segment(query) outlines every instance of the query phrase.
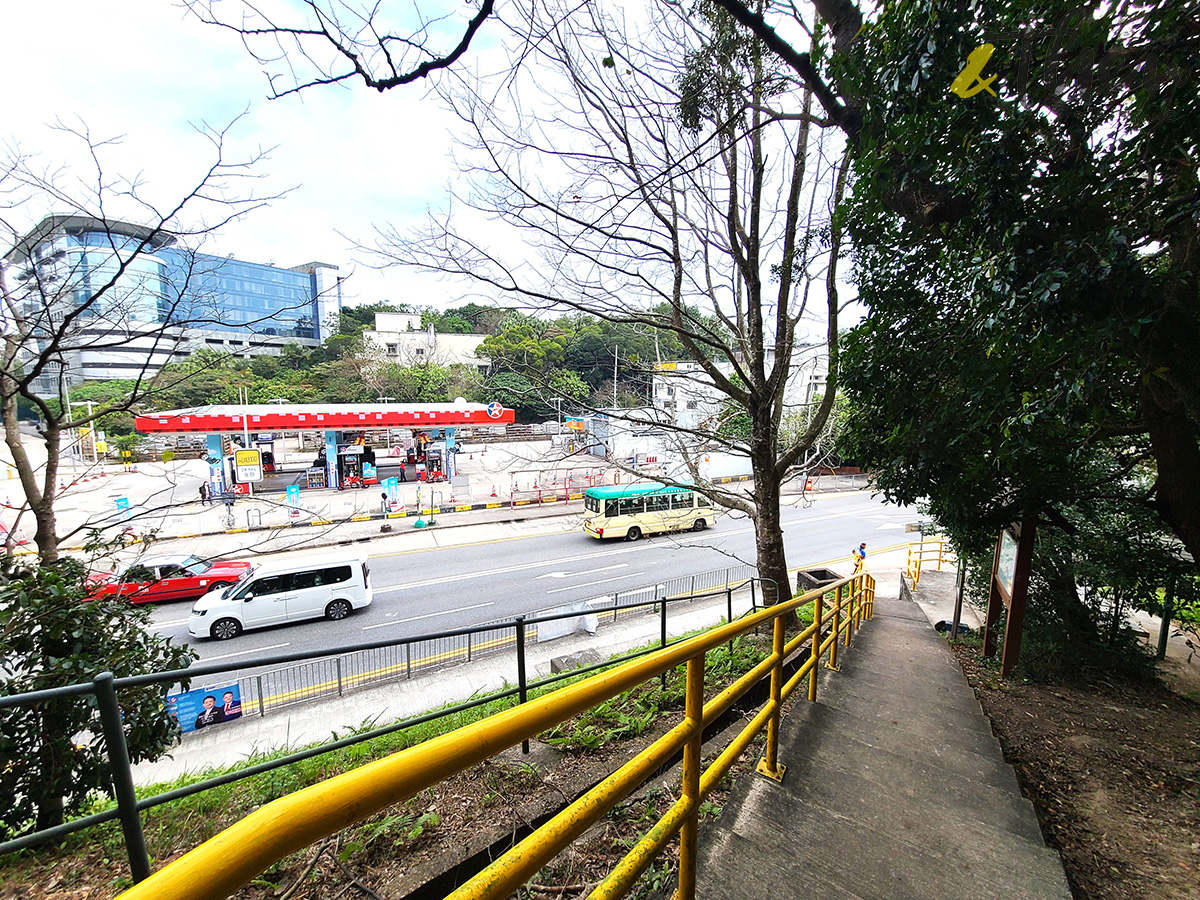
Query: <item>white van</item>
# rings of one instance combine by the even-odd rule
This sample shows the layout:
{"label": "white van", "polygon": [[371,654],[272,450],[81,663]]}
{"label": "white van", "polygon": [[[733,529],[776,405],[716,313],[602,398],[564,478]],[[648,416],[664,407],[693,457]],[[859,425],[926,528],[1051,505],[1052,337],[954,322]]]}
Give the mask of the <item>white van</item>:
{"label": "white van", "polygon": [[367,607],[373,601],[366,555],[338,554],[255,564],[244,573],[237,583],[205,595],[195,603],[188,621],[188,630],[192,636],[225,640],[235,637],[244,630],[269,626],[291,621],[324,617],[335,621],[345,618],[353,610]]}

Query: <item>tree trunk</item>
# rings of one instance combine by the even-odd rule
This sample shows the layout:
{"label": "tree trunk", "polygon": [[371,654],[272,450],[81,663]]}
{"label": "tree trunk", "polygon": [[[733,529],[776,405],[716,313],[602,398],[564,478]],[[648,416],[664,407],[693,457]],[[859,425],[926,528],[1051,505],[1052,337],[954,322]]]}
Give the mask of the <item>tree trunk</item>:
{"label": "tree trunk", "polygon": [[1196,227],[1183,222],[1171,236],[1170,251],[1176,275],[1163,291],[1164,306],[1160,319],[1149,329],[1139,349],[1142,365],[1140,412],[1148,431],[1157,467],[1156,508],[1195,559],[1200,559],[1200,386],[1200,367],[1196,355],[1200,316],[1200,280],[1191,261],[1200,250]]}
{"label": "tree trunk", "polygon": [[60,431],[48,426],[44,439],[47,452],[47,461],[43,482],[39,485],[35,467],[25,450],[20,434],[17,413],[17,400],[14,394],[3,399],[1,410],[4,426],[6,444],[9,450],[24,493],[26,504],[34,517],[36,525],[35,538],[40,564],[49,565],[58,561],[58,546],[54,500],[59,458]]}
{"label": "tree trunk", "polygon": [[[51,724],[42,723],[41,743],[37,750],[39,778],[36,785],[31,785],[32,800],[36,808],[35,828],[39,831],[62,824],[64,819],[64,803],[66,762],[63,743],[55,738],[55,730]],[[53,713],[53,700],[50,707],[36,711],[39,721]]]}
{"label": "tree trunk", "polygon": [[754,467],[755,486],[754,491],[756,509],[755,530],[758,574],[763,580],[764,605],[771,605],[791,598],[792,594],[789,581],[784,540],[781,527],[780,502],[780,481],[773,471],[773,459],[770,472],[756,460]]}

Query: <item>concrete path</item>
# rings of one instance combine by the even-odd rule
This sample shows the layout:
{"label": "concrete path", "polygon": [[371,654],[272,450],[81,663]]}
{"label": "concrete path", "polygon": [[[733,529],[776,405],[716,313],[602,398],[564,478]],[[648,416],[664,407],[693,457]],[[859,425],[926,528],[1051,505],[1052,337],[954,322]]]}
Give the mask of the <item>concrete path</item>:
{"label": "concrete path", "polygon": [[945,642],[916,603],[898,600],[891,579],[880,582],[874,618],[863,625],[837,673],[823,672],[817,702],[797,701],[781,730],[780,761],[788,767],[782,785],[756,775],[738,782],[718,821],[701,836],[698,896],[710,900],[751,900],[797,896],[812,900],[949,900],[1000,896],[1013,900],[1068,900],[1071,896],[1059,855],[1045,846],[1031,803],[1021,796],[1013,770],[1004,761],[986,718]]}

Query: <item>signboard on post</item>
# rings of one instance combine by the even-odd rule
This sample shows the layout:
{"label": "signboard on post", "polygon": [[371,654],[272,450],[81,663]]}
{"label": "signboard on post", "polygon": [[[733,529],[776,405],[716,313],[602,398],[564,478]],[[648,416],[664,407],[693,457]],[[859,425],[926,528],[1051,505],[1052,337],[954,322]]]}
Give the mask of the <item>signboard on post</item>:
{"label": "signboard on post", "polygon": [[241,449],[235,451],[234,462],[237,481],[243,483],[261,482],[263,478],[261,451],[256,449]]}
{"label": "signboard on post", "polygon": [[984,656],[995,656],[999,620],[1002,612],[1007,612],[1001,661],[1001,677],[1007,677],[1016,665],[1019,655],[1033,550],[1034,521],[1025,521],[1003,530],[997,542],[994,559],[984,633]]}

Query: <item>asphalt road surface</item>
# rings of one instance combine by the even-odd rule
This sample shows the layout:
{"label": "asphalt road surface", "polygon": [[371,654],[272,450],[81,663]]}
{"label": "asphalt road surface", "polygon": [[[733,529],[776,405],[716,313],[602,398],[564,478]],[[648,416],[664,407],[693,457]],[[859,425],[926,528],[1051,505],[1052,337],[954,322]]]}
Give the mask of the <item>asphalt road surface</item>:
{"label": "asphalt road surface", "polygon": [[[753,526],[743,515],[725,514],[706,532],[658,536],[631,543],[596,541],[574,526],[579,517],[563,518],[564,531],[435,549],[371,554],[372,606],[338,622],[315,620],[244,633],[234,640],[222,642],[191,638],[185,626],[191,603],[162,604],[152,612],[153,627],[161,634],[192,645],[203,661],[249,659],[259,655],[338,649],[356,643],[407,637],[490,622],[683,576],[755,561]],[[865,493],[820,497],[811,507],[784,506],[783,523],[789,566],[803,566],[847,556],[860,541],[879,547],[903,541],[905,523],[916,520],[915,511],[888,504]]]}

